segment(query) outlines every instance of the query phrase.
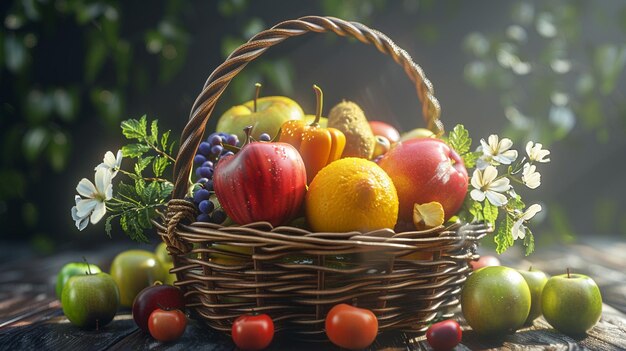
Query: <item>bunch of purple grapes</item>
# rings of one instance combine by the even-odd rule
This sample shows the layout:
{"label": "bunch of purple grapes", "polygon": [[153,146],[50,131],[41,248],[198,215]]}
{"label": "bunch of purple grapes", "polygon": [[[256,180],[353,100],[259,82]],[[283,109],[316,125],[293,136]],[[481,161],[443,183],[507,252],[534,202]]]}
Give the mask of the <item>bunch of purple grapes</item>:
{"label": "bunch of purple grapes", "polygon": [[195,172],[197,180],[195,183],[199,185],[194,193],[193,200],[200,213],[196,219],[196,221],[221,224],[226,219],[226,215],[222,208],[215,208],[215,204],[209,199],[214,192],[213,179],[214,165],[219,161],[221,157],[234,154],[223,146],[225,145],[238,146],[239,142],[237,135],[222,133],[211,133],[206,140],[200,143],[197,153],[194,158],[194,163],[197,167]]}

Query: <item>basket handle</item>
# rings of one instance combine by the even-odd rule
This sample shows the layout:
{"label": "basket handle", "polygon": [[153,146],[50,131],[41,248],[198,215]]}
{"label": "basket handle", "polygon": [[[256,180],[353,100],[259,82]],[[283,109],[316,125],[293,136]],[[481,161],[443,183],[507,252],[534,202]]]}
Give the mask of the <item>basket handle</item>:
{"label": "basket handle", "polygon": [[267,30],[260,32],[238,48],[218,67],[212,73],[207,80],[202,91],[195,101],[190,114],[190,118],[181,135],[181,143],[174,167],[174,177],[175,185],[172,195],[172,199],[183,199],[186,193],[194,156],[203,136],[208,119],[213,111],[217,101],[230,82],[247,64],[261,55],[272,46],[281,42],[290,37],[299,36],[308,32],[332,32],[340,36],[346,36],[355,38],[361,42],[374,45],[380,52],[390,55],[404,70],[416,87],[418,97],[422,105],[422,113],[429,129],[437,135],[443,134],[443,124],[439,121],[440,111],[440,106],[438,101],[434,96],[432,84],[426,77],[421,67],[414,63],[412,59],[406,51],[400,48],[384,34],[357,22],[350,22],[332,17],[309,16],[294,20],[290,20],[282,22]]}

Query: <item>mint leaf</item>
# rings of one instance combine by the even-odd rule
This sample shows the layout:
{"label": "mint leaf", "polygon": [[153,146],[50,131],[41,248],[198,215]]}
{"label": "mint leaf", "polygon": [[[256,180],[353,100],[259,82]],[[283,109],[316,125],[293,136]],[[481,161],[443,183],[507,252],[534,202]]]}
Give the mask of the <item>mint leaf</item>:
{"label": "mint leaf", "polygon": [[129,144],[123,146],[122,149],[123,156],[132,158],[136,157],[140,157],[151,149],[150,146],[143,144]]}
{"label": "mint leaf", "polygon": [[485,221],[490,222],[488,223],[494,224],[497,219],[498,215],[498,207],[492,204],[488,201],[485,201],[484,204],[483,210],[483,214]]}
{"label": "mint leaf", "polygon": [[159,156],[154,159],[153,168],[154,175],[159,178],[164,172],[167,167],[170,163],[170,162],[167,158],[162,156]]}
{"label": "mint leaf", "polygon": [[152,204],[156,203],[159,199],[160,189],[159,182],[150,182],[144,189],[141,195],[142,201],[142,203],[147,204]]}
{"label": "mint leaf", "polygon": [[514,220],[509,214],[499,222],[499,226],[496,233],[494,237],[494,242],[497,244],[496,251],[499,255],[500,254],[507,250],[509,247],[513,246],[514,242],[511,232]]}
{"label": "mint leaf", "polygon": [[132,119],[126,120],[121,122],[121,126],[123,135],[128,139],[142,139],[147,137],[147,122],[146,115],[143,115],[140,120]]}
{"label": "mint leaf", "polygon": [[165,150],[167,149],[168,141],[170,133],[170,130],[169,130],[162,134],[160,144],[161,142],[161,147],[164,151]]}
{"label": "mint leaf", "polygon": [[450,133],[448,139],[448,144],[460,155],[468,153],[470,149],[472,141],[470,137],[468,132],[463,125],[459,124],[454,127],[454,129]]}
{"label": "mint leaf", "polygon": [[460,156],[462,158],[466,168],[473,168],[476,166],[476,162],[481,155],[481,153],[477,152],[468,152]]}
{"label": "mint leaf", "polygon": [[158,120],[153,120],[151,124],[151,130],[150,135],[148,139],[151,144],[156,144],[158,140],[158,133],[159,135],[158,128]]}

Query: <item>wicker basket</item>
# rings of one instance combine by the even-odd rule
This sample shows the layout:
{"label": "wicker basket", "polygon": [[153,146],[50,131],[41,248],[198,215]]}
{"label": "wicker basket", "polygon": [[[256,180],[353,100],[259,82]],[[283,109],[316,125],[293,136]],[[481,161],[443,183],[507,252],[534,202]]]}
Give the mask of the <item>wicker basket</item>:
{"label": "wicker basket", "polygon": [[[440,109],[431,85],[420,68],[405,51],[399,48],[386,36],[361,24],[328,17],[309,16],[295,20],[286,21],[258,34],[236,50],[210,76],[193,106],[190,119],[182,134],[181,145],[174,170],[175,188],[163,223],[156,223],[159,234],[166,243],[173,258],[178,287],[184,291],[188,307],[214,329],[230,332],[233,320],[242,314],[253,311],[267,313],[273,318],[277,331],[288,331],[308,340],[324,336],[324,322],[327,311],[335,304],[345,302],[371,309],[379,319],[379,331],[394,330],[422,332],[439,313],[445,315],[449,308],[458,304],[458,294],[470,271],[468,260],[475,258],[476,242],[492,229],[482,224],[460,224],[428,230],[397,233],[389,229],[363,233],[316,233],[293,227],[282,226],[274,228],[268,223],[262,222],[241,226],[223,226],[193,221],[196,215],[194,205],[184,199],[195,152],[203,136],[206,124],[218,99],[234,76],[270,47],[288,38],[311,32],[332,32],[340,36],[352,37],[366,44],[372,44],[381,52],[389,55],[400,65],[415,84],[428,127],[440,136],[444,128],[439,119]],[[210,260],[217,254],[230,257],[231,261]],[[215,243],[242,248],[235,253]],[[420,251],[422,256],[403,257]]]}

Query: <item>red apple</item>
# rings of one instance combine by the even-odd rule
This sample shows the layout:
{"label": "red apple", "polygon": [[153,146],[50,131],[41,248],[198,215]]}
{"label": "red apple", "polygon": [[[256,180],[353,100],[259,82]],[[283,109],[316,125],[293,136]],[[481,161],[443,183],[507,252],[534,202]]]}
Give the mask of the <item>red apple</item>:
{"label": "red apple", "polygon": [[499,266],[501,265],[500,261],[497,257],[488,255],[486,256],[482,256],[477,260],[470,261],[470,265],[471,265],[473,271],[475,271],[483,267],[492,266]]}
{"label": "red apple", "polygon": [[305,196],[307,180],[306,170],[302,159],[298,151],[291,144],[276,142],[248,142],[237,154],[224,157],[220,159],[215,167],[213,179],[215,192],[222,207],[228,216],[238,224],[243,225],[259,221],[266,221],[276,226],[289,222],[299,213]]}
{"label": "red apple", "polygon": [[378,121],[369,121],[370,126],[374,135],[377,136],[382,136],[388,139],[392,144],[398,142],[400,139],[400,134],[397,129],[390,125],[384,122]]}
{"label": "red apple", "polygon": [[443,205],[446,220],[453,216],[461,207],[466,195],[468,184],[468,173],[460,156],[441,140],[430,138],[421,138],[398,143],[387,152],[379,162],[379,166],[391,177],[397,191],[399,200],[399,220],[411,222],[414,204],[422,204],[435,201]]}

